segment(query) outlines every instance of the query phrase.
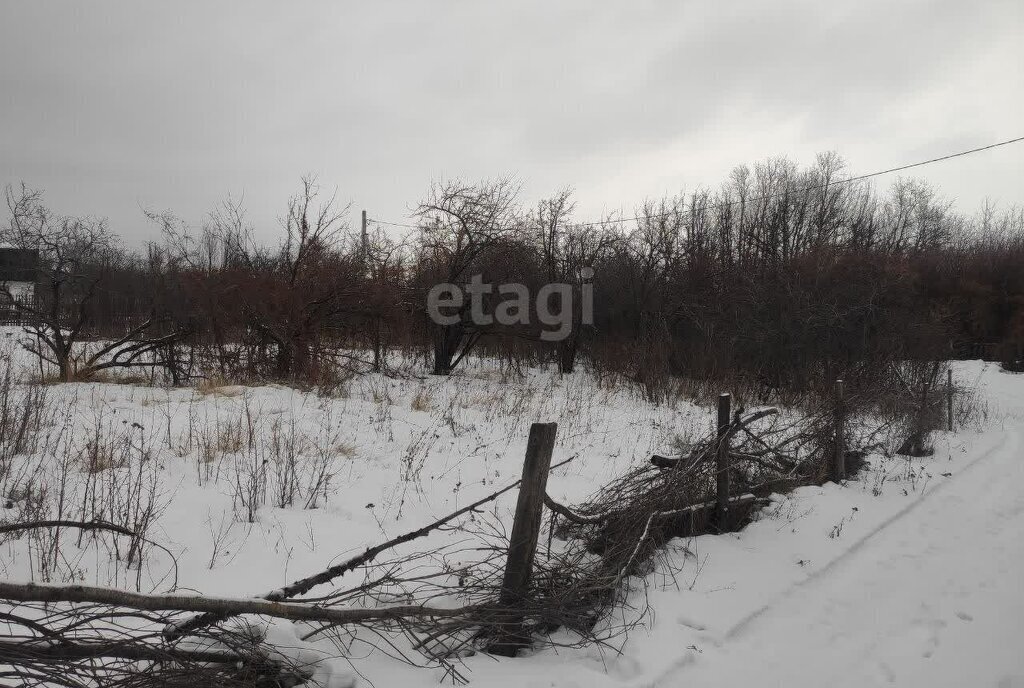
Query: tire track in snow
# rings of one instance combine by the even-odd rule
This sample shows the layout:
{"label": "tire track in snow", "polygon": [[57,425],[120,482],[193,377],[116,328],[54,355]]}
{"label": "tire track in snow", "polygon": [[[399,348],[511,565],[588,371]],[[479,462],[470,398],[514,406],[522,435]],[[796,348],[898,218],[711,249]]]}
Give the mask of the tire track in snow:
{"label": "tire track in snow", "polygon": [[[1000,471],[1017,458],[1010,455],[1021,446],[1021,432],[1002,432],[994,444],[982,450],[979,455],[949,479],[937,484],[874,528],[822,568],[787,589],[731,627],[715,644],[711,656],[699,657],[691,652],[682,656],[653,680],[644,682],[645,687],[671,685],[674,679],[688,685],[696,674],[707,673],[712,683],[717,685],[716,659],[727,662],[722,668],[725,674],[732,674],[747,663],[754,672],[748,679],[758,678],[765,685],[803,685],[794,683],[772,683],[771,668],[775,667],[782,673],[793,668],[782,663],[764,662],[764,667],[755,666],[762,657],[728,656],[728,650],[747,641],[756,645],[758,631],[769,630],[769,641],[760,643],[758,649],[767,649],[777,643],[781,656],[792,652],[787,643],[800,642],[798,638],[786,638],[772,633],[771,621],[784,628],[794,623],[792,610],[808,604],[815,595],[835,591],[816,607],[808,610],[808,623],[819,622],[835,606],[840,613],[854,608],[847,605],[872,605],[874,599],[852,600],[843,598],[858,591],[839,586],[835,579],[841,573],[846,576],[864,562],[862,554],[873,545],[893,535],[899,536],[900,527],[907,526],[913,534],[920,535],[915,529],[925,527],[930,530],[942,527],[926,521],[922,524],[911,523],[920,511],[948,495],[961,501],[967,498],[955,496],[959,490],[970,494],[969,483],[979,475],[984,477],[986,485],[990,477],[979,470],[992,464],[992,472],[998,479]],[[948,623],[924,613],[924,619],[910,619],[909,632],[918,636],[919,644],[924,647],[921,657],[931,657],[938,645],[938,635]],[[932,555],[936,547],[930,544],[921,552],[896,551],[896,560],[883,559],[880,568],[887,569],[901,565],[915,574],[914,566],[899,561],[906,559],[911,562]],[[860,646],[849,648],[858,661],[869,661],[878,641],[861,637],[850,642],[860,641]],[[864,581],[862,586],[882,598],[888,589],[869,590],[889,582],[892,575],[882,571]],[[896,681],[896,673],[884,662],[879,662],[877,678],[882,685]],[[826,619],[823,630],[842,639],[856,630],[833,626]],[[961,610],[955,615],[963,624],[974,620],[970,614]],[[809,685],[815,686],[827,684],[808,675]],[[912,588],[915,581],[896,579]],[[848,613],[852,617],[864,614],[862,610]],[[1023,489],[1018,481],[1013,487],[1018,493]],[[839,655],[843,663],[850,661],[850,657]],[[974,504],[974,510],[985,509],[984,505]],[[1014,506],[1010,511],[1017,513],[1023,510]],[[832,650],[827,643],[821,647]],[[727,655],[713,659],[716,654]]]}
{"label": "tire track in snow", "polygon": [[724,634],[723,640],[730,640],[739,636],[760,617],[804,591],[808,587],[812,586],[857,555],[867,546],[875,541],[879,535],[889,530],[907,516],[950,489],[981,464],[1003,450],[1009,441],[1008,433],[1002,433],[998,443],[984,451],[950,478],[929,489],[864,535],[827,564],[792,586],[766,604],[739,621]]}

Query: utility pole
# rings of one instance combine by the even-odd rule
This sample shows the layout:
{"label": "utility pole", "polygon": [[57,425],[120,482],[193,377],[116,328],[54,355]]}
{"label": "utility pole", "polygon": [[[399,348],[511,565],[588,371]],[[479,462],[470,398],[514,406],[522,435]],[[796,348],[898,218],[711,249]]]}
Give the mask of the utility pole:
{"label": "utility pole", "polygon": [[365,209],[363,209],[361,215],[361,259],[364,269],[368,260],[368,244],[367,221],[367,213]]}

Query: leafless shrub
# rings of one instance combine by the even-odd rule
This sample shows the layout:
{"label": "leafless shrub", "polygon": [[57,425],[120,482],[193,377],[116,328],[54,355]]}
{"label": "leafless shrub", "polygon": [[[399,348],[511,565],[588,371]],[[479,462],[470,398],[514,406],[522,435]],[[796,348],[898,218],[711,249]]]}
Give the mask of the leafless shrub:
{"label": "leafless shrub", "polygon": [[57,415],[48,400],[46,387],[38,385],[19,385],[12,370],[9,352],[0,353],[0,497],[7,497],[12,490],[17,490],[26,480],[24,472],[32,463],[15,461],[17,457],[35,453],[39,443],[39,433],[44,423],[54,423]]}
{"label": "leafless shrub", "polygon": [[243,514],[246,521],[254,524],[258,519],[259,510],[265,504],[268,487],[268,466],[269,460],[259,449],[253,448],[237,454],[233,457],[233,502],[236,512]]}
{"label": "leafless shrub", "polygon": [[[119,429],[103,423],[99,414],[79,454],[79,464],[83,465],[85,479],[82,486],[79,518],[83,521],[100,521],[117,525],[132,533],[131,537],[112,539],[111,544],[115,560],[123,563],[126,569],[137,571],[136,585],[140,587],[142,563],[151,528],[166,505],[167,496],[161,492],[160,470],[155,461],[150,436],[143,426],[136,423],[126,423]],[[83,541],[80,533],[79,544]]]}
{"label": "leafless shrub", "polygon": [[333,421],[333,416],[329,411],[323,419],[318,433],[314,438],[310,438],[311,453],[306,459],[304,488],[301,492],[304,496],[304,508],[315,509],[330,498],[332,484],[341,469],[339,461],[349,461],[355,456],[355,448],[343,440]]}
{"label": "leafless shrub", "polygon": [[275,477],[275,506],[285,508],[293,505],[300,489],[299,466],[300,456],[305,452],[304,437],[297,431],[295,415],[291,415],[286,421],[276,417],[271,424],[268,446],[271,467]]}
{"label": "leafless shrub", "polygon": [[983,430],[990,423],[993,412],[990,406],[991,402],[985,398],[978,388],[964,384],[960,384],[954,387],[954,430],[969,428],[979,432]]}
{"label": "leafless shrub", "polygon": [[320,366],[315,382],[316,393],[320,396],[330,398],[348,397],[350,385],[358,372],[350,366],[341,365],[334,362],[326,362]]}

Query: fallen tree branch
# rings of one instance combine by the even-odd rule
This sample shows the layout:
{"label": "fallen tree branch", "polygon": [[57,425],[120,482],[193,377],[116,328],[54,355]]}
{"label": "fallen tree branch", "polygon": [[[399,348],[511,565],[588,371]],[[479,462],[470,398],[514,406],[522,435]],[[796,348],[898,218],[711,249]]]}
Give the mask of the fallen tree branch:
{"label": "fallen tree branch", "polygon": [[674,457],[667,457],[655,454],[650,458],[650,463],[659,468],[667,469],[676,467],[680,462],[687,461],[688,467],[712,455],[710,449],[716,447],[718,442],[728,440],[741,430],[748,432],[746,426],[768,416],[778,414],[778,409],[771,407],[751,414],[744,418],[740,419],[737,412],[737,417],[730,425],[721,439],[717,438],[712,444],[695,450],[686,456]]}
{"label": "fallen tree branch", "polygon": [[18,523],[0,523],[0,534],[24,531],[40,528],[57,527],[66,527],[84,530],[105,530],[132,537],[138,537],[137,533],[125,527],[113,523],[96,521],[46,520]]}
{"label": "fallen tree branch", "polygon": [[607,514],[599,514],[595,516],[585,516],[577,513],[565,506],[553,500],[549,495],[544,494],[544,504],[553,512],[565,518],[571,522],[579,524],[596,524],[601,522],[607,518]]}
{"label": "fallen tree branch", "polygon": [[69,661],[88,659],[110,658],[145,661],[173,661],[233,664],[250,659],[236,653],[212,650],[171,648],[145,643],[122,640],[77,642],[64,640],[56,641],[37,640],[25,641],[0,640],[0,663],[15,663],[27,660]]}
{"label": "fallen tree branch", "polygon": [[[652,512],[646,520],[645,526],[625,564],[620,569],[613,582],[613,587],[618,587],[622,579],[630,572],[640,553],[643,545],[649,537],[651,526],[656,519],[680,516],[688,513],[695,514],[702,510],[708,510],[713,509],[717,506],[717,502],[707,502],[672,510]],[[733,508],[756,502],[756,496],[752,494],[746,494],[728,499],[728,505]]]}
{"label": "fallen tree branch", "polygon": [[52,520],[42,520],[17,523],[0,523],[0,535],[42,528],[73,528],[85,531],[101,530],[115,533],[136,539],[162,551],[170,558],[173,566],[173,580],[172,589],[177,586],[178,576],[178,566],[177,559],[168,548],[152,540],[142,537],[136,532],[126,527],[114,523],[96,520],[92,521],[78,521],[58,519]]}
{"label": "fallen tree branch", "polygon": [[43,585],[32,583],[23,584],[0,581],[0,599],[24,602],[58,602],[102,604],[149,611],[177,611],[200,612],[226,616],[255,614],[297,621],[316,621],[337,624],[355,624],[369,621],[396,620],[413,617],[428,618],[440,618],[464,616],[483,610],[478,606],[443,609],[419,605],[411,605],[377,608],[351,608],[343,609],[319,607],[298,603],[287,603],[258,599],[245,599],[191,595],[152,595],[102,587],[75,585]]}
{"label": "fallen tree branch", "polygon": [[[360,554],[311,576],[301,579],[283,587],[265,594],[261,599],[275,602],[304,594],[315,587],[329,582],[371,561],[383,552],[426,535],[460,516],[470,512],[508,492],[520,485],[520,479],[497,491],[492,493],[425,526],[369,548]],[[225,620],[232,613],[212,611],[206,614],[167,627],[163,633],[168,640],[176,639],[190,632]],[[551,471],[572,461],[575,456],[551,467]]]}
{"label": "fallen tree branch", "polygon": [[[650,463],[659,468],[672,468],[685,458],[683,457],[668,457],[656,454],[653,454],[650,459]],[[687,455],[686,459],[692,458],[692,455]]]}
{"label": "fallen tree branch", "polygon": [[730,437],[741,429],[750,424],[766,417],[778,414],[778,408],[771,407],[751,414],[744,418],[738,419],[732,423],[727,431],[727,436]]}
{"label": "fallen tree branch", "polygon": [[784,464],[784,468],[791,469],[796,466],[796,462],[790,457],[782,453],[775,447],[771,446],[757,435],[744,426],[741,430],[752,440],[759,444],[768,452],[773,454]]}

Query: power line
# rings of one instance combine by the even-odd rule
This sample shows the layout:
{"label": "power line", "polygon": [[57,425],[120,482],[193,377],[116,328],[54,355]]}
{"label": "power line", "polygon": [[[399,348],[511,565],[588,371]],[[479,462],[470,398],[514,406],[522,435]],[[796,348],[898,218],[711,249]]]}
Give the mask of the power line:
{"label": "power line", "polygon": [[[922,161],[808,187],[798,190],[784,192],[799,194],[830,187],[843,185],[888,174],[907,170],[1012,144],[1024,141],[1024,136],[1007,140]],[[609,220],[571,223],[572,226],[580,227],[604,225],[638,221],[646,219],[655,219],[672,214],[667,212],[648,216],[639,216]],[[723,208],[744,203],[754,203],[778,198],[783,194],[775,194],[759,197],[710,205],[705,208],[711,210]],[[380,225],[417,229],[418,225],[379,220],[375,218],[368,218],[368,220]]]}
{"label": "power line", "polygon": [[416,229],[420,226],[409,224],[399,223],[381,220],[372,217],[368,217],[366,221],[381,225]]}

